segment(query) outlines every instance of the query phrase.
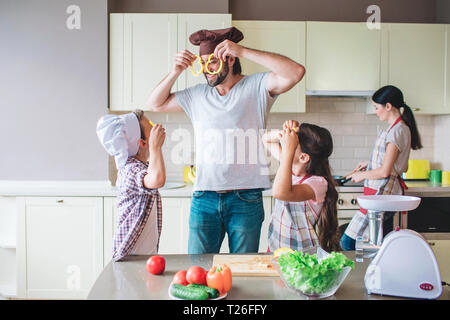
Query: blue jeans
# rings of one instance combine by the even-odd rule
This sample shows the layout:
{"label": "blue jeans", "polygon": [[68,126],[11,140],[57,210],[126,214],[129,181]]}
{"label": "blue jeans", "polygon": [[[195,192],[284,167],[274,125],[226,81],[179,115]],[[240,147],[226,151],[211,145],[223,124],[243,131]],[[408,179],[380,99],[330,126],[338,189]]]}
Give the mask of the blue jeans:
{"label": "blue jeans", "polygon": [[[393,221],[395,213],[396,212],[385,212],[383,218],[383,237],[384,237],[390,232],[393,230]],[[347,235],[344,232],[340,240],[340,246],[342,250],[346,251],[350,251],[355,250],[356,240]]]}
{"label": "blue jeans", "polygon": [[228,242],[230,253],[235,253],[258,252],[261,227],[264,217],[264,210],[261,189],[251,189],[247,190],[233,191],[226,193],[217,193],[213,191],[195,191],[193,194],[189,222],[188,254],[219,253],[222,242],[226,232],[228,235]]}

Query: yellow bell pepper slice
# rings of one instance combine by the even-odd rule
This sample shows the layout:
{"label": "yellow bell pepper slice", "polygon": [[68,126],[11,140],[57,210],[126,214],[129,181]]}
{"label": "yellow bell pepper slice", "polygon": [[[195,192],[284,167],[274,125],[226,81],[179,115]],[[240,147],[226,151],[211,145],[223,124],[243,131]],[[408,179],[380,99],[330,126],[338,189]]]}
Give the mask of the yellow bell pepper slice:
{"label": "yellow bell pepper slice", "polygon": [[199,64],[200,64],[201,67],[199,71],[196,74],[193,67],[194,63],[190,65],[191,73],[195,76],[199,76],[203,71],[203,67],[202,62],[200,56],[197,55],[197,59]]}
{"label": "yellow bell pepper slice", "polygon": [[213,71],[213,72],[208,69],[208,65],[213,57],[214,56],[213,52],[209,57],[207,62],[205,66],[206,70],[209,74],[217,74],[221,71],[223,64],[222,60],[220,59],[219,58],[220,64],[219,69],[217,71]]}

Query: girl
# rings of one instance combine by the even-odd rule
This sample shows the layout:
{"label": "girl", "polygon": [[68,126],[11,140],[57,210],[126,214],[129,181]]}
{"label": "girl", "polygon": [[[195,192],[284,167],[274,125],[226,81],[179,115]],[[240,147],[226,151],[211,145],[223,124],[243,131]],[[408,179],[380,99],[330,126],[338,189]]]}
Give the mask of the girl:
{"label": "girl", "polygon": [[337,231],[337,214],[336,203],[338,195],[330,169],[328,159],[332,152],[333,146],[331,135],[328,130],[315,125],[289,120],[284,123],[283,130],[268,131],[263,137],[263,142],[274,158],[281,162],[275,178],[272,189],[275,200],[275,206],[269,228],[269,252],[282,247],[289,247],[295,250],[304,250],[319,246],[328,251],[335,251],[339,250]]}
{"label": "girl", "polygon": [[[404,172],[408,170],[408,161],[411,148],[415,150],[422,147],[418,131],[412,110],[405,104],[402,92],[396,86],[388,85],[377,90],[372,97],[374,104],[376,114],[380,120],[389,124],[387,129],[380,132],[377,138],[370,162],[363,162],[358,165],[355,170],[356,172],[350,176],[354,182],[359,182],[365,180],[364,187],[364,194],[369,195],[392,194],[404,194],[406,186],[400,176]],[[343,250],[355,250],[355,240],[358,236],[362,236],[366,231],[368,223],[368,219],[366,216],[366,210],[362,209],[356,213],[344,233],[341,239],[341,246]],[[384,220],[392,218],[394,214],[390,212],[384,214]]]}

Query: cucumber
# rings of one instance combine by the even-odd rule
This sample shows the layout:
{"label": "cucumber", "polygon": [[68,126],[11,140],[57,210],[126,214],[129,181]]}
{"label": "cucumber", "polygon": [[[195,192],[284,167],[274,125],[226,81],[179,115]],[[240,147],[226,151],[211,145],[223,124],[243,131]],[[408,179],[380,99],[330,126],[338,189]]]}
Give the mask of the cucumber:
{"label": "cucumber", "polygon": [[187,287],[199,288],[205,290],[208,294],[210,299],[214,299],[219,297],[219,295],[220,295],[218,290],[214,288],[209,287],[204,285],[196,284],[188,284]]}
{"label": "cucumber", "polygon": [[208,292],[202,289],[193,287],[189,287],[178,284],[173,284],[170,289],[172,295],[178,298],[189,300],[204,300],[208,299],[209,295]]}

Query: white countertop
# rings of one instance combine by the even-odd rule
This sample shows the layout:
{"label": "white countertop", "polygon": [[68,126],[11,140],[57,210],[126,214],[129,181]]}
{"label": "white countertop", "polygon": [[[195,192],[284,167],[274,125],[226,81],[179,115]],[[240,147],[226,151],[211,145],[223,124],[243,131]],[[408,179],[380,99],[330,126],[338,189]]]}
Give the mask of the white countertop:
{"label": "white countertop", "polygon": [[[3,181],[0,181],[0,196],[76,196],[99,197],[115,197],[117,194],[117,188],[111,185],[109,181]],[[450,186],[436,185],[426,181],[406,181],[408,189],[405,193],[409,195],[426,196],[450,196]],[[171,189],[161,188],[159,193],[164,197],[191,197],[193,192],[193,185],[189,183],[183,187]],[[338,192],[355,193],[363,193],[363,187],[357,186],[349,186],[347,187],[337,187]],[[272,196],[271,189],[263,191],[263,196]]]}

